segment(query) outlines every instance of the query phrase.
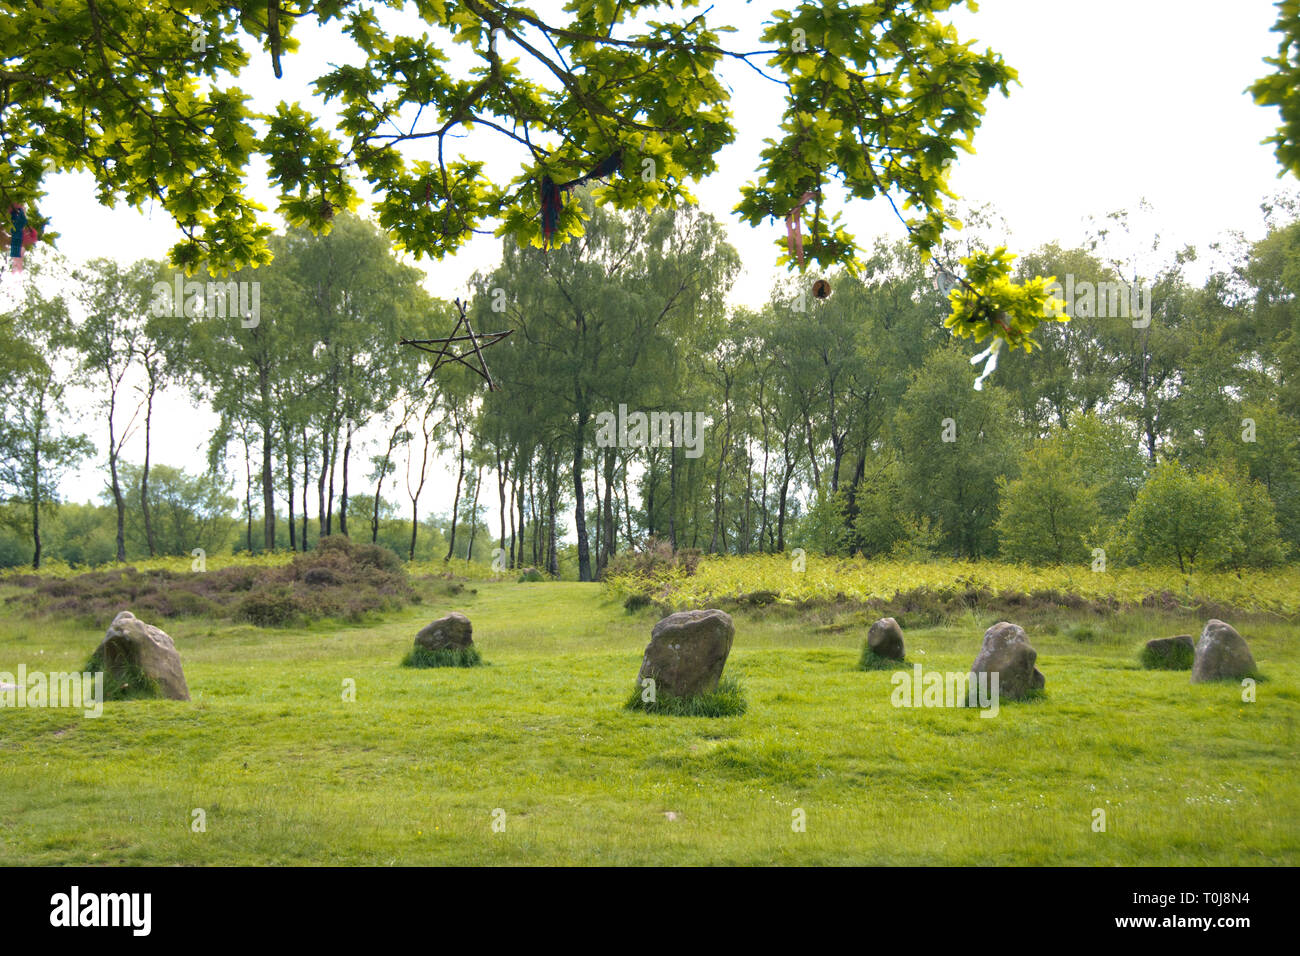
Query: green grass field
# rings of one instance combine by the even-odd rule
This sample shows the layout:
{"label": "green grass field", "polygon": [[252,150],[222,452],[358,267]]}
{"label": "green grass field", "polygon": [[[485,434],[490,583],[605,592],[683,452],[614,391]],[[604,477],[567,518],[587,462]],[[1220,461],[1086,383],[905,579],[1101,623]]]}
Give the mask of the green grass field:
{"label": "green grass field", "polygon": [[[741,681],[749,710],[732,718],[668,717],[624,710],[656,612],[629,613],[599,585],[476,583],[462,595],[389,615],[381,623],[273,631],[191,619],[163,623],[181,651],[193,702],[109,702],[98,720],[71,710],[0,709],[0,862],[7,864],[597,864],[1294,865],[1300,861],[1300,775],[1296,771],[1300,665],[1294,624],[1261,618],[1235,620],[1266,677],[1249,704],[1236,684],[1190,686],[1187,672],[1142,671],[1136,653],[1148,638],[1199,632],[1199,621],[1148,612],[1089,619],[1090,631],[1024,622],[1047,678],[1046,696],[981,718],[975,709],[895,709],[889,672],[856,670],[868,620],[862,613],[814,617],[782,609],[739,613],[727,673]],[[26,619],[11,608],[0,611],[0,670],[79,670],[103,634],[50,618]],[[398,666],[421,624],[452,609],[469,614],[485,666],[420,669]],[[972,614],[906,633],[908,659],[930,670],[966,671],[992,618]],[[1093,832],[1094,809],[1106,810],[1106,832]],[[205,811],[206,832],[192,830],[195,809]],[[346,680],[355,680],[356,702],[343,700]],[[807,818],[804,833],[791,827],[797,809]]]}

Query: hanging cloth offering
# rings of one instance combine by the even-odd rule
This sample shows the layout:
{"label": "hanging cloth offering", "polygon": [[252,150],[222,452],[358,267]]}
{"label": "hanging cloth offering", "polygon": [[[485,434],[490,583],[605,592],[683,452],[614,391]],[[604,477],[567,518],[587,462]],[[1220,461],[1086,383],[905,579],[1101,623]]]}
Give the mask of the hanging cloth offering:
{"label": "hanging cloth offering", "polygon": [[24,250],[29,248],[37,241],[38,235],[35,229],[27,225],[27,219],[23,207],[15,204],[11,208],[10,215],[12,229],[10,235],[10,270],[14,273],[21,273],[25,267],[23,258]]}
{"label": "hanging cloth offering", "polygon": [[592,180],[602,180],[606,179],[621,169],[623,160],[623,150],[619,149],[599,162],[589,173],[572,180],[556,184],[548,174],[542,177],[540,193],[542,228],[544,239],[544,248],[548,248],[552,237],[558,228],[564,193]]}
{"label": "hanging cloth offering", "polygon": [[[983,362],[984,367],[974,384],[974,389],[982,392],[983,384],[997,368],[999,354],[1004,341],[1001,337],[995,337],[989,347],[969,360],[972,365],[977,365]],[[1006,321],[1006,313],[999,312],[993,316],[993,320],[1009,334],[1011,330]]]}
{"label": "hanging cloth offering", "polygon": [[804,263],[804,255],[801,228],[801,212],[803,206],[816,197],[816,192],[808,191],[802,196],[797,204],[786,217],[787,237],[787,246],[790,257],[797,260],[802,270]]}

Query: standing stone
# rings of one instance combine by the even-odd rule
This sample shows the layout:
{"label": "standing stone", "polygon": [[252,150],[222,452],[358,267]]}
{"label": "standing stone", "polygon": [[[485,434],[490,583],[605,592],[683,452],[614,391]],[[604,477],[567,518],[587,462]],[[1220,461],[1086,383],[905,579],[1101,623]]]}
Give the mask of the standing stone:
{"label": "standing stone", "polygon": [[473,646],[471,621],[461,612],[453,612],[428,624],[418,633],[415,639],[416,646],[429,650],[462,649]]}
{"label": "standing stone", "polygon": [[887,617],[879,620],[872,624],[867,634],[867,645],[869,650],[879,657],[900,660],[904,660],[904,642],[901,628],[894,617]]}
{"label": "standing stone", "polygon": [[646,677],[655,680],[655,694],[685,698],[712,692],[717,688],[732,644],[734,629],[732,618],[721,610],[710,609],[674,613],[662,619],[654,626],[637,679],[638,687]]}
{"label": "standing stone", "polygon": [[137,692],[153,688],[159,697],[175,700],[188,701],[190,697],[179,654],[171,637],[159,628],[139,620],[130,611],[123,611],[115,617],[91,660],[95,669],[102,668],[105,674],[106,696],[111,697],[126,684]]}
{"label": "standing stone", "polygon": [[1006,622],[999,622],[988,629],[985,633],[980,651],[971,667],[972,675],[995,672],[999,674],[999,696],[1014,700],[1023,698],[1031,692],[1045,687],[1045,676],[1035,667],[1036,651],[1029,643],[1025,631],[1019,626]]}
{"label": "standing stone", "polygon": [[1190,682],[1195,683],[1223,679],[1238,679],[1256,676],[1256,664],[1246,642],[1231,625],[1216,619],[1211,619],[1205,625],[1200,638],[1195,647],[1195,655]]}

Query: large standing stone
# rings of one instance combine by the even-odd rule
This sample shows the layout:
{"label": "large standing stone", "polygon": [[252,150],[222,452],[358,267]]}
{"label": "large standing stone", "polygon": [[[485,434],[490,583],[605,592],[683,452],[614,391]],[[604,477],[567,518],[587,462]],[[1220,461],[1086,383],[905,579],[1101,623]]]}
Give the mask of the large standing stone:
{"label": "large standing stone", "polygon": [[1019,626],[1006,622],[998,622],[985,632],[981,648],[971,668],[972,675],[986,673],[999,673],[999,696],[1014,700],[1025,697],[1032,691],[1045,687],[1045,676],[1035,667],[1036,651],[1029,643],[1025,631]]}
{"label": "large standing stone", "polygon": [[870,651],[879,657],[900,660],[904,660],[904,643],[902,630],[894,617],[887,617],[874,622],[869,629],[867,637],[867,646]]}
{"label": "large standing stone", "polygon": [[454,649],[463,649],[473,645],[471,621],[461,612],[453,612],[428,624],[415,637],[415,645],[429,650]]}
{"label": "large standing stone", "polygon": [[153,688],[159,697],[175,700],[189,701],[190,697],[179,654],[171,637],[159,628],[139,620],[130,611],[122,611],[114,619],[91,659],[97,667],[102,667],[105,674],[106,696],[116,696],[113,692],[126,685],[137,693]]}
{"label": "large standing stone", "polygon": [[709,609],[675,613],[661,620],[654,626],[638,676],[638,686],[644,678],[654,679],[656,695],[692,697],[714,691],[719,683],[734,637],[734,626],[731,617],[721,610]]}
{"label": "large standing stone", "polygon": [[1196,645],[1191,677],[1192,683],[1223,679],[1239,679],[1256,675],[1256,664],[1246,642],[1231,625],[1216,619],[1210,619],[1205,625],[1200,638]]}
{"label": "large standing stone", "polygon": [[1195,645],[1190,635],[1179,635],[1173,637],[1149,640],[1145,646],[1145,652],[1142,657],[1144,665],[1149,669],[1187,670],[1191,668],[1195,650]]}

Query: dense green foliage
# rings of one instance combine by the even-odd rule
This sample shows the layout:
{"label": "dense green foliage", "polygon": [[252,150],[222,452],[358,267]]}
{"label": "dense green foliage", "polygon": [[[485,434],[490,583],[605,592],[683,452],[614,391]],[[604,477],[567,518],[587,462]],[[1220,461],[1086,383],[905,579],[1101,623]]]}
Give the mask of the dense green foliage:
{"label": "dense green foliage", "polygon": [[1284,169],[1300,177],[1300,99],[1296,92],[1300,87],[1300,0],[1277,0],[1278,17],[1273,30],[1282,35],[1276,56],[1265,60],[1275,71],[1251,84],[1250,91],[1259,105],[1278,107],[1283,122],[1275,134],[1265,141],[1274,145],[1277,158]]}
{"label": "dense green foliage", "polygon": [[[355,0],[315,0],[291,14],[272,4],[106,0],[38,6],[6,0],[0,35],[0,142],[12,160],[0,174],[0,201],[31,206],[33,223],[50,239],[53,233],[36,208],[49,171],[88,171],[104,202],[159,203],[186,235],[171,251],[172,262],[190,272],[203,265],[220,273],[268,263],[277,252],[247,190],[250,169],[264,162],[279,199],[276,211],[292,226],[322,231],[359,204],[359,182],[373,192],[379,225],[404,249],[442,258],[485,227],[534,247],[583,236],[585,213],[578,204],[559,205],[554,237],[547,236],[538,196],[599,166],[610,169],[601,200],[623,211],[678,206],[691,200],[689,185],[717,170],[717,154],[737,138],[724,66],[747,70],[769,83],[782,104],[753,181],[742,188],[737,213],[750,224],[779,221],[809,197],[808,255],[823,267],[859,268],[859,243],[844,227],[829,186],[843,186],[850,200],[879,199],[917,211],[904,225],[917,251],[930,256],[955,220],[947,210],[949,170],[960,152],[971,150],[990,95],[1007,93],[1017,74],[992,50],[977,51],[944,17],[962,0],[916,0],[887,6],[818,0],[764,10],[759,51],[726,46],[723,35],[736,30],[711,6],[696,12],[657,0],[571,4],[548,20],[522,4],[492,0],[389,0],[378,6]],[[335,65],[314,80],[313,91],[341,114],[338,123],[323,122],[316,105],[282,101],[270,112],[254,110],[236,80],[252,62],[244,40],[267,52],[275,79],[311,20],[351,42],[358,62]],[[1017,348],[1041,319],[1042,283],[1017,290],[1007,271],[976,255],[962,284],[967,298],[953,307],[960,334],[993,335]],[[488,151],[519,163],[512,179],[488,173]],[[430,140],[436,146],[429,160],[402,147]],[[413,13],[423,32],[409,33]],[[132,38],[149,37],[147,53]]]}

